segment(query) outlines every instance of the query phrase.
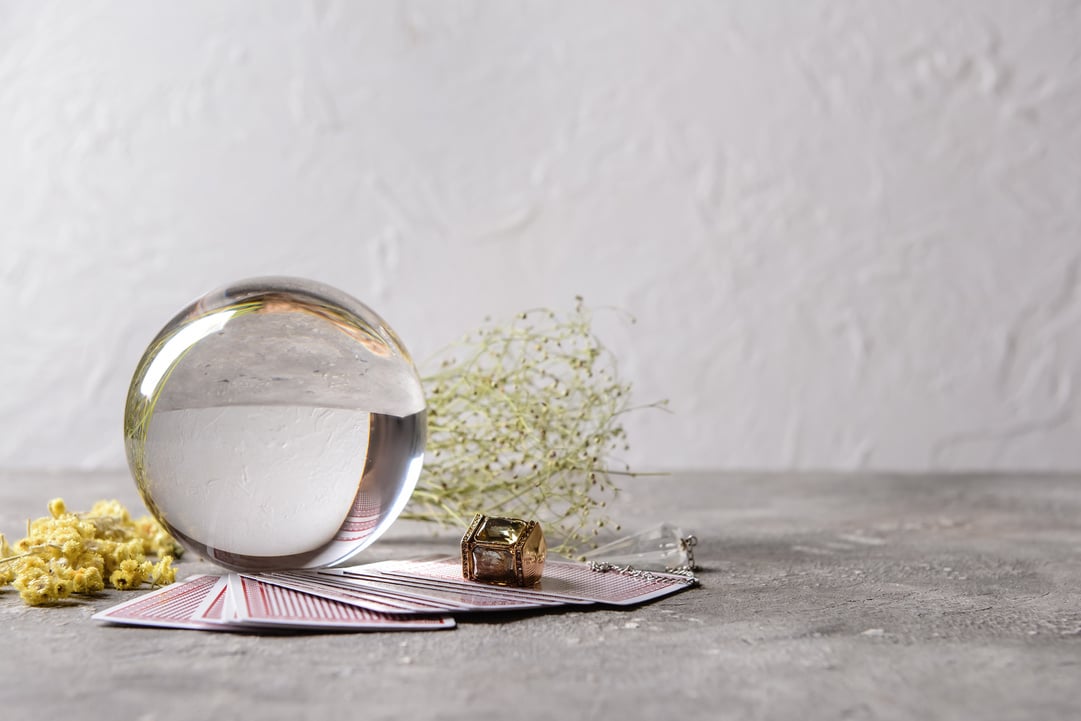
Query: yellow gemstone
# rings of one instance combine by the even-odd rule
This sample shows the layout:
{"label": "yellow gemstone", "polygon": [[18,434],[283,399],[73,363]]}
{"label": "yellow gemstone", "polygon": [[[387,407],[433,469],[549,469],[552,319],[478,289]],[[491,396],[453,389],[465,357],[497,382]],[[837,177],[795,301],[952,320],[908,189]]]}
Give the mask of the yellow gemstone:
{"label": "yellow gemstone", "polygon": [[475,572],[478,578],[491,580],[497,582],[505,582],[508,578],[513,582],[516,574],[513,556],[511,550],[495,549],[477,546],[473,551],[473,556]]}
{"label": "yellow gemstone", "polygon": [[476,534],[476,541],[481,542],[515,544],[526,526],[526,522],[518,519],[489,517],[484,522]]}

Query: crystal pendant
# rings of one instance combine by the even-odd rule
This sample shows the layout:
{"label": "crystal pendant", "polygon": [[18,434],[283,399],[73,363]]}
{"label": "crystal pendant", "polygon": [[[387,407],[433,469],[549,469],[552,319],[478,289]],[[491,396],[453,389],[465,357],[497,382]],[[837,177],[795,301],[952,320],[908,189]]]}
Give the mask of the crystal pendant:
{"label": "crystal pendant", "polygon": [[678,569],[695,569],[693,548],[697,541],[693,535],[686,534],[679,528],[667,523],[662,523],[645,530],[614,541],[584,554],[585,560],[609,563],[618,566],[630,566],[639,570],[668,571]]}

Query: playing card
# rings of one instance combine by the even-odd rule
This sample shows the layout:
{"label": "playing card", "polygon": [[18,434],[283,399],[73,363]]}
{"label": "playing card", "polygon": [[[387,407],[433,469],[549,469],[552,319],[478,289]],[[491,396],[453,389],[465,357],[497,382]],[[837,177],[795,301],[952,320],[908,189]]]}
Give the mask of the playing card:
{"label": "playing card", "polygon": [[384,614],[260,581],[254,578],[231,574],[229,578],[229,594],[234,596],[236,602],[237,620],[243,623],[279,627],[348,630],[432,630],[453,628],[455,623],[452,617],[424,617]]}
{"label": "playing card", "polygon": [[620,606],[634,605],[683,590],[693,585],[683,576],[660,573],[637,574],[593,570],[589,565],[562,561],[548,561],[540,584],[532,589],[489,585],[463,580],[458,557],[404,561],[388,561],[349,568],[286,572],[253,576],[195,576],[99,612],[92,617],[109,623],[203,630],[288,629],[359,630],[429,630],[454,627],[454,620],[441,614],[475,611],[523,610],[595,603]]}
{"label": "playing card", "polygon": [[222,630],[219,625],[203,620],[193,619],[193,615],[199,608],[220,578],[212,575],[201,575],[188,578],[182,582],[164,587],[94,614],[93,619],[116,624],[203,630]]}
{"label": "playing card", "polygon": [[479,584],[464,582],[460,584],[441,580],[411,579],[375,573],[356,572],[350,569],[329,569],[317,572],[318,577],[329,582],[334,578],[338,583],[358,588],[384,590],[435,603],[446,604],[453,612],[523,610],[563,605],[562,602],[529,593],[484,586]]}
{"label": "playing card", "polygon": [[[460,594],[466,594],[513,601],[526,607],[572,603],[587,604],[591,601],[570,598],[555,600],[551,596],[532,588],[523,588],[484,584],[466,580],[459,574],[455,577],[448,575],[439,577],[417,576],[407,574],[383,573],[384,569],[394,571],[400,563],[417,564],[429,561],[444,560],[443,555],[404,562],[380,562],[338,569],[321,569],[314,572],[320,576],[336,576],[356,582],[384,585],[389,588],[397,588],[400,592],[411,593],[418,589]],[[467,602],[471,606],[477,605],[482,609],[492,605],[491,603],[476,604]]]}
{"label": "playing card", "polygon": [[[515,589],[511,587],[498,587],[504,591],[527,593],[554,601],[587,601],[611,605],[626,606],[638,604],[683,590],[691,585],[685,577],[673,574],[651,573],[645,576],[637,576],[611,571],[595,571],[587,564],[550,560],[545,566],[541,584],[529,589]],[[405,578],[438,580],[444,583],[480,585],[462,579],[461,561],[454,557],[437,560],[415,561],[388,561],[364,567],[368,572],[375,570],[388,576]]]}
{"label": "playing card", "polygon": [[439,602],[361,585],[344,583],[336,579],[324,577],[308,572],[299,572],[268,573],[250,577],[256,580],[379,612],[398,614],[441,613],[464,610],[460,604]]}
{"label": "playing card", "polygon": [[235,612],[231,609],[227,608],[228,590],[227,576],[222,576],[217,579],[216,583],[212,586],[202,602],[192,614],[191,620],[217,624],[227,624],[235,618]]}

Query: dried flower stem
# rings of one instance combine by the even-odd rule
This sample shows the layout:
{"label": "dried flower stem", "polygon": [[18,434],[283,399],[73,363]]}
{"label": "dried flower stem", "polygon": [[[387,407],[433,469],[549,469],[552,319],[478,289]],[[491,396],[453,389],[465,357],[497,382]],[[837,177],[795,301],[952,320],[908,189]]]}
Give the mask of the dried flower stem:
{"label": "dried flower stem", "polygon": [[507,325],[486,324],[445,353],[437,371],[423,378],[429,405],[427,454],[424,471],[404,518],[465,527],[475,512],[540,519],[557,552],[568,554],[583,548],[609,523],[603,510],[618,491],[612,475],[635,475],[628,467],[612,468],[613,454],[628,449],[622,418],[629,410],[630,385],[618,378],[615,359],[592,333],[592,316],[579,297],[573,312],[563,317],[544,309],[523,312]]}

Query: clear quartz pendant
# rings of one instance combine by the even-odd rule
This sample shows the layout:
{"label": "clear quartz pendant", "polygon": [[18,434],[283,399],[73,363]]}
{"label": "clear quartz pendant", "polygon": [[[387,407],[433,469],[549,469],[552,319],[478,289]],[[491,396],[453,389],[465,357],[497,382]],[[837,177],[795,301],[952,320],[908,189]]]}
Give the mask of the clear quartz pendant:
{"label": "clear quartz pendant", "polygon": [[586,561],[603,562],[617,566],[629,566],[639,570],[667,571],[678,570],[693,570],[695,566],[693,552],[693,548],[697,541],[695,537],[668,523],[662,523],[655,526],[604,545],[583,555]]}

